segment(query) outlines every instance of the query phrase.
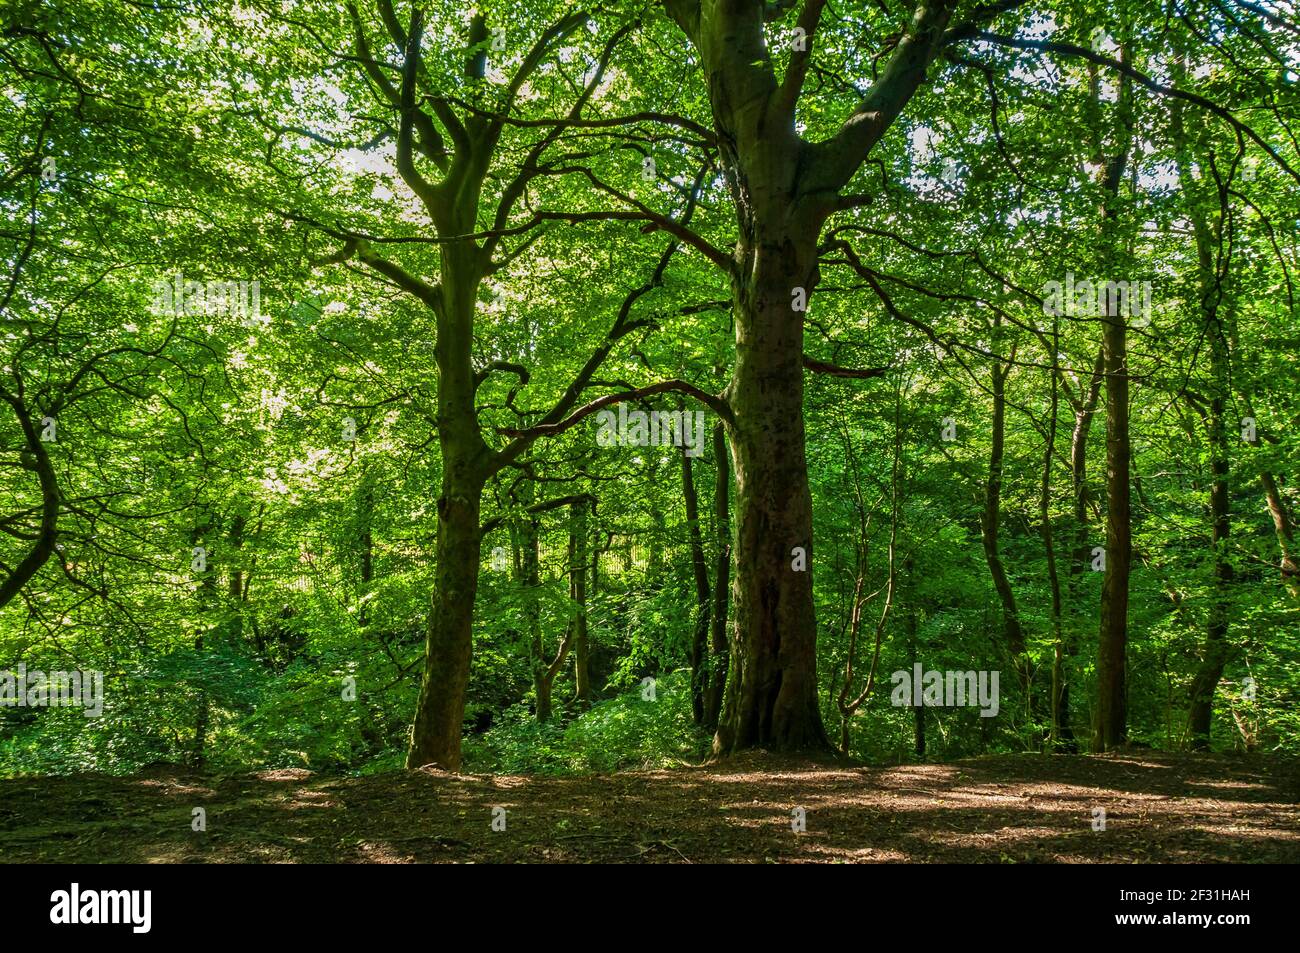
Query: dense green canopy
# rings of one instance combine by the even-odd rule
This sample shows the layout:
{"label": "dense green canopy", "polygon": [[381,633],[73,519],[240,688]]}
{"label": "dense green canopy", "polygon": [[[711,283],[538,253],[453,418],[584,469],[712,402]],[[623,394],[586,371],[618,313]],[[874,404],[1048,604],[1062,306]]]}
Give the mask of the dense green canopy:
{"label": "dense green canopy", "polygon": [[[0,773],[136,770],[155,761],[374,770],[433,762],[476,769],[568,770],[690,760],[751,746],[824,747],[877,759],[1121,746],[1297,749],[1300,561],[1293,516],[1300,503],[1300,20],[1294,0],[1045,3],[932,0],[618,0],[612,3],[178,2],[16,0],[0,21],[0,672],[103,672],[103,715],[37,703],[0,706]],[[920,672],[1000,674],[996,705],[899,701]]]}

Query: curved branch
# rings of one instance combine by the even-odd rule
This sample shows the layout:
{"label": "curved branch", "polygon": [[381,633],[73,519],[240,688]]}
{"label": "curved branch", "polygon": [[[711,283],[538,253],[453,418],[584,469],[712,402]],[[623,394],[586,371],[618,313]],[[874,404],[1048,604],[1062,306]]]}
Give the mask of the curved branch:
{"label": "curved branch", "polygon": [[883,376],[889,371],[889,367],[878,367],[857,369],[844,367],[815,359],[805,354],[802,359],[804,368],[809,371],[836,377],[860,379],[868,379]]}
{"label": "curved branch", "polygon": [[572,428],[583,419],[604,408],[624,402],[638,400],[661,393],[678,392],[692,397],[709,407],[729,424],[735,420],[729,405],[721,395],[711,394],[685,381],[673,379],[618,394],[604,396],[577,409],[565,419],[555,423],[543,424],[528,428],[498,428],[498,433],[515,438],[532,438],[542,436],[553,436]]}
{"label": "curved branch", "polygon": [[42,495],[40,528],[33,545],[26,555],[9,573],[0,586],[0,609],[8,604],[44,565],[55,551],[60,498],[56,476],[47,452],[29,412],[20,399],[4,390],[0,390],[0,399],[10,404],[23,432],[32,460],[32,466],[38,477]]}

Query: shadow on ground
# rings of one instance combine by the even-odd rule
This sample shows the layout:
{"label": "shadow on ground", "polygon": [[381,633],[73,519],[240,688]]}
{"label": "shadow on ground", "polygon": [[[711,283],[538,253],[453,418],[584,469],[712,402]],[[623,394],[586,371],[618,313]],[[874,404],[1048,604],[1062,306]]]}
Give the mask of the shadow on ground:
{"label": "shadow on ground", "polygon": [[[1144,753],[1101,756],[1009,756],[891,767],[844,767],[754,753],[718,766],[560,778],[451,775],[431,770],[339,779],[293,769],[232,778],[163,773],[127,779],[94,775],[0,781],[0,861],[13,862],[960,862],[1300,862],[1300,760],[1273,757]],[[194,810],[206,811],[206,832],[190,829]],[[504,809],[505,830],[492,830],[495,807]],[[1105,811],[1105,830],[1094,830],[1097,808]],[[805,831],[793,830],[798,808],[803,812]]]}

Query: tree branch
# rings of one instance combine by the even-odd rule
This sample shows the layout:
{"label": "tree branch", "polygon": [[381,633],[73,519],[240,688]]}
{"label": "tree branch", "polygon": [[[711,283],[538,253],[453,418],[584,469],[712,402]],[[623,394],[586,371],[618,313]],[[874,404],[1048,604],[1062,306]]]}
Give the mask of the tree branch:
{"label": "tree branch", "polygon": [[1058,53],[1082,58],[1096,64],[1112,69],[1133,80],[1150,91],[1167,97],[1181,99],[1199,106],[1224,120],[1236,131],[1248,137],[1274,160],[1276,164],[1300,183],[1300,172],[1287,163],[1275,149],[1248,125],[1237,118],[1230,110],[1198,94],[1161,84],[1129,64],[1097,53],[1090,49],[1072,44],[1051,41],[1022,39],[981,31],[974,31],[970,38],[1018,49]]}
{"label": "tree branch", "polygon": [[815,359],[805,354],[802,359],[804,368],[812,372],[845,378],[866,379],[884,376],[888,371],[889,367],[878,367],[857,369],[844,367]]}
{"label": "tree branch", "polygon": [[570,429],[588,416],[606,407],[629,401],[640,400],[656,394],[668,392],[679,392],[694,398],[707,406],[730,424],[734,419],[730,407],[720,395],[710,394],[687,382],[674,379],[639,388],[623,393],[604,396],[579,408],[563,420],[553,423],[541,424],[528,428],[498,428],[498,432],[506,436],[518,438],[533,438],[541,436],[553,436]]}
{"label": "tree branch", "polygon": [[925,0],[918,6],[907,34],[898,45],[878,80],[866,94],[860,104],[832,138],[811,147],[815,172],[805,192],[836,193],[847,183],[926,78],[927,69],[942,47],[944,29],[956,6],[956,0]]}

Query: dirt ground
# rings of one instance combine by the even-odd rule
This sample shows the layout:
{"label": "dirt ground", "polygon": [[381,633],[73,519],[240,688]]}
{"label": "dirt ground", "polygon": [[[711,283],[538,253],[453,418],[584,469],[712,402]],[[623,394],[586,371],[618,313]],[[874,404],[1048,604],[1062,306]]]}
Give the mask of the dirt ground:
{"label": "dirt ground", "polygon": [[[431,770],[353,778],[327,777],[295,769],[228,778],[167,773],[127,778],[92,775],[0,781],[0,862],[668,862],[1300,862],[1300,761],[1270,757],[1196,756],[1144,752],[1101,756],[1004,756],[949,763],[874,767],[792,760],[759,753],[712,766],[565,778],[453,775]],[[192,831],[193,808],[206,811],[206,832]],[[1105,830],[1094,830],[1094,810],[1105,811]],[[805,831],[793,830],[802,808]]]}

